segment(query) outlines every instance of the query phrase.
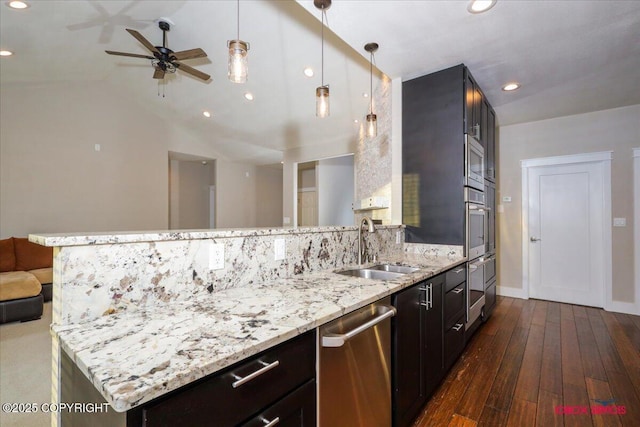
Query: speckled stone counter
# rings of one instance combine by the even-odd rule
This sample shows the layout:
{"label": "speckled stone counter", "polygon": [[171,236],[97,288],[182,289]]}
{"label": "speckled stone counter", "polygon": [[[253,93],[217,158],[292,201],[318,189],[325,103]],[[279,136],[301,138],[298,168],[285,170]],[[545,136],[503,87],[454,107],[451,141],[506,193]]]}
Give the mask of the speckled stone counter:
{"label": "speckled stone counter", "polygon": [[388,282],[344,276],[329,270],[268,281],[249,287],[236,287],[197,295],[188,300],[134,310],[117,312],[94,319],[89,322],[53,326],[52,331],[64,350],[116,411],[125,411],[206,376],[354,310],[466,261],[459,250],[428,250],[424,247],[419,250],[410,249],[379,261],[421,267],[419,271]]}

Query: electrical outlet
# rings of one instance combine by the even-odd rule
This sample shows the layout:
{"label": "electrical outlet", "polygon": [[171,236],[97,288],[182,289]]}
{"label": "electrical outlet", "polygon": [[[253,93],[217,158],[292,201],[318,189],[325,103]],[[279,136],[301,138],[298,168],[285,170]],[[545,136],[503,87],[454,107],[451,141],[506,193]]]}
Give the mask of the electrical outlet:
{"label": "electrical outlet", "polygon": [[274,242],[274,257],[276,261],[280,260],[284,260],[286,257],[286,250],[285,239],[283,238],[277,238]]}
{"label": "electrical outlet", "polygon": [[210,243],[209,248],[209,268],[212,270],[218,270],[224,268],[224,245],[220,243]]}
{"label": "electrical outlet", "polygon": [[626,218],[614,218],[613,221],[613,226],[616,227],[625,227],[626,225]]}
{"label": "electrical outlet", "polygon": [[402,233],[401,231],[397,231],[396,234],[396,244],[401,244]]}

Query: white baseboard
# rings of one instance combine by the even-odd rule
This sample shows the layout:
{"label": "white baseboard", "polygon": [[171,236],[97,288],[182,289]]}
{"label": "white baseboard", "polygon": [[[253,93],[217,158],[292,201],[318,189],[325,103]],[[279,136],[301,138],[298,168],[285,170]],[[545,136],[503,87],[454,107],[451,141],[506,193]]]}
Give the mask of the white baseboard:
{"label": "white baseboard", "polygon": [[498,295],[503,296],[516,298],[523,299],[529,299],[529,298],[524,289],[520,288],[511,287],[503,286],[497,286],[496,291]]}
{"label": "white baseboard", "polygon": [[635,315],[640,315],[640,310],[636,304],[627,302],[615,301],[611,301],[605,308],[606,311]]}

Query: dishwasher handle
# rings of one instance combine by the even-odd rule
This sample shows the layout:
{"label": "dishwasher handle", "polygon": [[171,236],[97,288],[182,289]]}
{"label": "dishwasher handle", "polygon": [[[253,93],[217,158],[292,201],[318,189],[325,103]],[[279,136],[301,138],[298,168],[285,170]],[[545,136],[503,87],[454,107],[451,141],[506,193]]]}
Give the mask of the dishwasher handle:
{"label": "dishwasher handle", "polygon": [[394,306],[378,306],[378,309],[383,313],[343,334],[337,334],[327,333],[322,335],[322,347],[341,347],[348,341],[357,335],[391,317],[395,316],[397,311]]}

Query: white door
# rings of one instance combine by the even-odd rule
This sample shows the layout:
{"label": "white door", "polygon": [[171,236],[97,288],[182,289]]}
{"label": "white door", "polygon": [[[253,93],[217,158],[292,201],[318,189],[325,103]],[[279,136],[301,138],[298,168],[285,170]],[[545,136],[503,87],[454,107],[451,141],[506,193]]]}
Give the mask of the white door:
{"label": "white door", "polygon": [[605,252],[606,240],[604,227],[605,209],[604,167],[602,162],[595,162],[528,167],[528,236],[524,235],[528,246],[529,292],[532,298],[599,307],[603,307],[605,291]]}

